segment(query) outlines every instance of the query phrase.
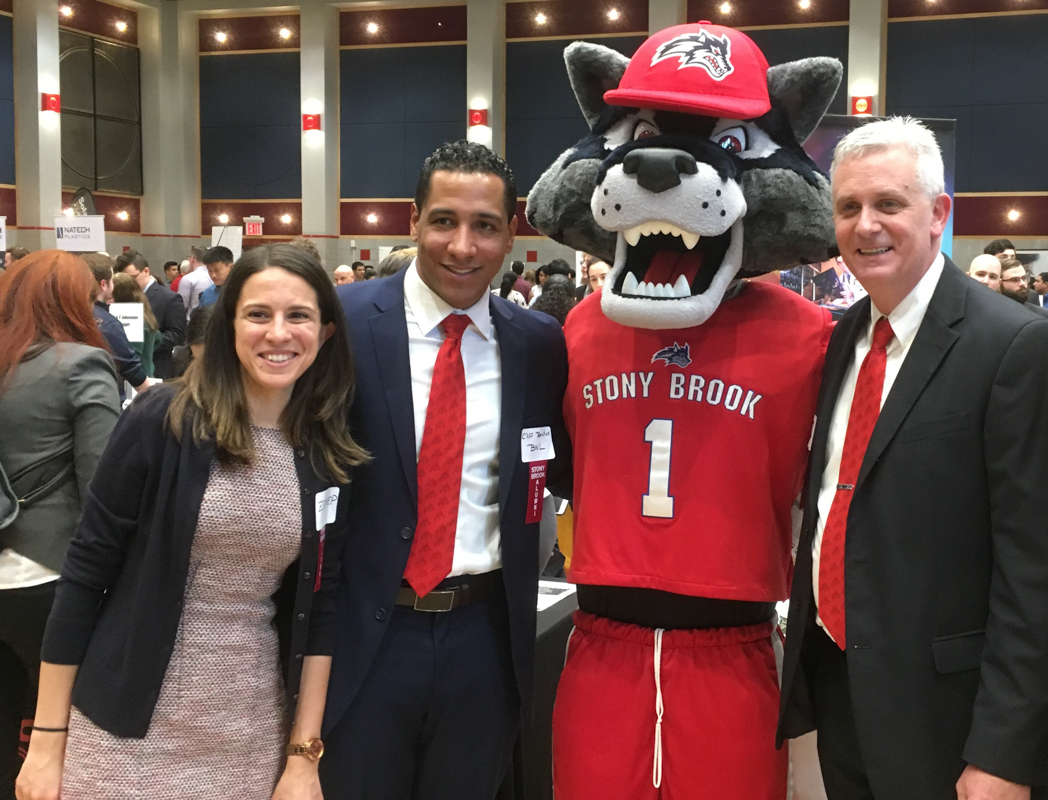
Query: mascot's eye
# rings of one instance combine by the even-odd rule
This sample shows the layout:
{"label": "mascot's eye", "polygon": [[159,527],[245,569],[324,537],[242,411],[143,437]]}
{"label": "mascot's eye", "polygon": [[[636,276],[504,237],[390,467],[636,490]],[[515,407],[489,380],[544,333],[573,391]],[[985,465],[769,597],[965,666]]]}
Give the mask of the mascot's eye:
{"label": "mascot's eye", "polygon": [[745,129],[741,127],[733,127],[715,134],[712,138],[717,145],[730,152],[737,154],[744,152],[747,148],[747,139]]}
{"label": "mascot's eye", "polygon": [[634,130],[633,137],[633,141],[658,136],[660,133],[659,129],[651,123],[644,120],[639,120]]}

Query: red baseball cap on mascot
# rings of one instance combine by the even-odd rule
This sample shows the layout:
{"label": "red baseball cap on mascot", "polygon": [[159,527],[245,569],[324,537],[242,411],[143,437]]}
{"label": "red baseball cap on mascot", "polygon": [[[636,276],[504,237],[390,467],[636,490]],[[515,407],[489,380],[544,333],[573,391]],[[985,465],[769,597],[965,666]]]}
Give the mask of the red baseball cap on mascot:
{"label": "red baseball cap on mascot", "polygon": [[704,22],[674,26],[655,33],[642,44],[631,59],[617,89],[606,92],[603,99],[611,105],[654,109],[737,119],[752,119],[767,113],[771,107],[767,86],[768,63],[757,45],[741,31]]}

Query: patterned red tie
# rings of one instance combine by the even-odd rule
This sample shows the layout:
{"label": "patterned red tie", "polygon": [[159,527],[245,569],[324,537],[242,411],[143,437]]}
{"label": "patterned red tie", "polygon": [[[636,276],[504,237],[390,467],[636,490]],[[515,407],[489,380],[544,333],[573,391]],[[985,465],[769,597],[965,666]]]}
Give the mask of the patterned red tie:
{"label": "patterned red tie", "polygon": [[894,334],[887,317],[881,317],[874,326],[872,346],[861,365],[852,402],[842,454],[837,487],[824,529],[820,554],[818,614],[823,624],[839,647],[844,651],[846,640],[845,611],[845,543],[848,514],[855,486],[869,441],[879,416],[885,374],[886,348]]}
{"label": "patterned red tie", "polygon": [[464,369],[461,351],[462,336],[471,321],[467,315],[450,314],[442,323],[445,338],[438,353],[434,369],[417,469],[418,491],[418,523],[404,576],[419,596],[426,595],[447,576],[452,567],[460,494],[466,421],[466,398]]}

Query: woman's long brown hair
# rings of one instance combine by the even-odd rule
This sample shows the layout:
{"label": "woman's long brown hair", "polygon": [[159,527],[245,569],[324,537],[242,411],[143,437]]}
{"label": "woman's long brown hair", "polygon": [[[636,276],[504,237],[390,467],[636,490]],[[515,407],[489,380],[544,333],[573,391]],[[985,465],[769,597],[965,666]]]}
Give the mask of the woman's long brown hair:
{"label": "woman's long brown hair", "polygon": [[296,381],[291,398],[280,417],[280,428],[290,445],[306,447],[322,460],[332,478],[344,483],[348,478],[348,468],[368,460],[369,454],[352,439],[346,420],[354,389],[353,359],[347,326],[332,283],[319,263],[302,250],[289,244],[257,247],[244,254],[231,269],[207,327],[203,357],[192,361],[168,410],[168,427],[179,440],[187,423],[196,443],[214,437],[220,462],[252,463],[255,454],[248,410],[237,353],[234,326],[237,305],[245,283],[252,276],[268,268],[280,268],[307,281],[316,294],[322,325],[334,324],[334,332],[320,347],[315,361]]}
{"label": "woman's long brown hair", "polygon": [[0,361],[0,387],[31,349],[57,342],[81,343],[109,351],[108,347],[93,318],[91,296],[95,283],[90,269],[80,257],[60,250],[45,250],[32,253],[20,259],[0,275]]}

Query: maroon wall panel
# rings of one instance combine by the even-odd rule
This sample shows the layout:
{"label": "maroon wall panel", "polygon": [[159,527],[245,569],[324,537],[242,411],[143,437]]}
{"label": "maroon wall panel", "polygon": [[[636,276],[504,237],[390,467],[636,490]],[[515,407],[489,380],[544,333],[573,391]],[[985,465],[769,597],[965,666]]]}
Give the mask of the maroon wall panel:
{"label": "maroon wall panel", "polygon": [[926,0],[889,0],[888,15],[890,19],[913,17],[941,16],[1041,10],[1048,9],[1048,0],[974,0],[937,0],[933,3]]}
{"label": "maroon wall panel", "polygon": [[[59,0],[59,7],[67,6],[73,11],[70,17],[59,13],[58,19],[61,27],[103,37],[109,39],[132,45],[137,45],[137,12],[132,9],[114,5],[96,0]],[[127,26],[125,31],[120,31],[117,27],[117,23],[123,21]]]}
{"label": "maroon wall panel", "polygon": [[[297,14],[272,15],[220,18],[200,18],[198,25],[198,48],[201,53],[236,52],[249,51],[294,49],[299,47],[300,22]],[[282,28],[288,29],[292,35],[287,39],[282,38],[279,33]],[[220,42],[214,37],[217,32],[223,32],[226,36],[226,42]]]}
{"label": "maroon wall panel", "polygon": [[[461,5],[416,8],[380,8],[369,10],[342,11],[339,16],[340,24],[340,45],[345,46],[412,44],[442,42],[458,42],[466,40],[466,5]],[[378,31],[373,34],[368,32],[367,27],[370,22],[378,26]]]}
{"label": "maroon wall panel", "polygon": [[[954,217],[954,232],[955,236],[1016,237],[1048,237],[1048,195],[1028,196],[1024,195],[996,196],[975,196],[959,196],[955,198]],[[1008,220],[1007,213],[1014,209],[1021,212],[1020,218],[1014,222]]]}
{"label": "maroon wall panel", "polygon": [[[410,219],[412,200],[404,200],[342,200],[340,206],[340,228],[342,236],[410,236]],[[366,218],[374,212],[378,220],[374,223],[369,223]]]}
{"label": "maroon wall panel", "polygon": [[849,0],[812,0],[808,9],[802,9],[796,0],[728,0],[731,9],[727,14],[720,10],[724,0],[688,0],[687,21],[694,22],[704,20],[733,27],[780,26],[820,23],[847,23],[849,19]]}
{"label": "maroon wall panel", "polygon": [[6,216],[6,224],[10,227],[17,227],[17,215],[16,192],[15,187],[0,187],[0,215]]}
{"label": "maroon wall panel", "polygon": [[[506,39],[538,38],[563,36],[622,35],[630,33],[646,33],[648,28],[648,0],[607,0],[601,3],[590,0],[554,0],[545,2],[507,2],[506,7]],[[611,19],[608,15],[611,10],[617,11],[617,18]],[[540,24],[536,18],[541,13],[546,21]]]}
{"label": "maroon wall panel", "polygon": [[[99,194],[95,192],[93,195],[97,212],[105,217],[104,224],[106,232],[123,233],[141,233],[141,198]],[[63,208],[70,204],[74,196],[73,192],[63,191],[62,196]],[[121,219],[118,215],[121,211],[126,211],[129,217],[126,221]]]}
{"label": "maroon wall panel", "polygon": [[[264,216],[263,231],[265,237],[290,237],[301,234],[301,200],[269,201],[230,200],[226,201],[202,201],[201,206],[201,235],[210,236],[212,226],[221,225],[218,218],[221,213],[229,214],[229,225],[242,225],[244,216]],[[291,214],[291,223],[283,223],[280,219],[283,214]],[[245,247],[249,240],[245,237]]]}

